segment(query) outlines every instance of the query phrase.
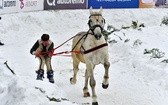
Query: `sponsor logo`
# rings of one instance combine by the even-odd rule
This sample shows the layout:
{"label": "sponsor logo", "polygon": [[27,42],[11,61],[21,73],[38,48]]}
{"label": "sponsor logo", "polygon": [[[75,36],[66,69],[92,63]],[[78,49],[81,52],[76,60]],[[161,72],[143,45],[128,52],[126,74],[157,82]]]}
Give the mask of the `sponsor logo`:
{"label": "sponsor logo", "polygon": [[55,3],[60,4],[84,4],[85,2],[85,0],[57,0],[57,3],[56,0],[47,0],[47,4],[50,6],[55,6],[57,4]]}
{"label": "sponsor logo", "polygon": [[[19,0],[20,2],[20,8],[23,9],[25,7],[30,7],[37,6],[37,1],[32,1],[26,0],[28,1],[23,0]],[[25,3],[24,4],[24,2],[25,2]]]}
{"label": "sponsor logo", "polygon": [[130,0],[97,0],[97,2],[128,2],[132,0]]}
{"label": "sponsor logo", "polygon": [[57,0],[57,4],[84,4],[84,0]]}
{"label": "sponsor logo", "polygon": [[149,3],[153,3],[153,0],[142,0],[142,3],[148,4]]}
{"label": "sponsor logo", "polygon": [[4,7],[15,7],[16,5],[16,1],[4,1]]}
{"label": "sponsor logo", "polygon": [[4,8],[3,7],[3,0],[0,0],[0,9]]}
{"label": "sponsor logo", "polygon": [[37,6],[37,1],[27,1],[25,4],[26,7],[30,7]]}
{"label": "sponsor logo", "polygon": [[48,0],[47,0],[47,4],[50,6],[55,6],[55,0],[52,0],[52,2]]}
{"label": "sponsor logo", "polygon": [[118,0],[96,0],[99,2],[116,2]]}
{"label": "sponsor logo", "polygon": [[23,1],[25,0],[19,0],[20,2],[20,8],[23,9],[24,7],[24,2]]}

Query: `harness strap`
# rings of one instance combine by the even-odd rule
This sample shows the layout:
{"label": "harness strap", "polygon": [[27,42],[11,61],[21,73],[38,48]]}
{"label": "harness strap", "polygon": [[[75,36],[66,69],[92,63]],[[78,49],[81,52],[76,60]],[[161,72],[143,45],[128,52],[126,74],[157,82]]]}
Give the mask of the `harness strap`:
{"label": "harness strap", "polygon": [[92,16],[102,16],[102,14],[92,14],[88,17],[90,18]]}
{"label": "harness strap", "polygon": [[82,36],[75,45],[72,49],[72,51],[73,51],[80,41],[84,38],[85,39],[87,37],[88,33],[88,32]]}
{"label": "harness strap", "polygon": [[55,56],[56,55],[67,54],[71,53],[80,54],[82,52],[78,51],[63,51],[65,52],[61,52],[53,54]]}
{"label": "harness strap", "polygon": [[106,46],[109,46],[107,45],[109,44],[106,43],[102,44],[93,48],[90,49],[83,52],[83,54],[86,54],[96,50]]}

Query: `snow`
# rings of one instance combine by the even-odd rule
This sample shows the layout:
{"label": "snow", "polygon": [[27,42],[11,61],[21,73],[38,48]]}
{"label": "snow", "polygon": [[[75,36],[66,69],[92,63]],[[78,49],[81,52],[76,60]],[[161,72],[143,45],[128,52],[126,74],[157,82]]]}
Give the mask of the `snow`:
{"label": "snow", "polygon": [[[60,56],[54,56],[52,59],[52,64],[54,71],[54,75],[55,83],[53,84],[48,82],[47,78],[44,78],[44,81],[40,81],[36,80],[36,71],[38,67],[38,60],[29,53],[30,49],[37,39],[39,39],[43,33],[48,33],[55,44],[55,48],[79,32],[88,30],[88,25],[87,25],[89,14],[89,10],[84,10],[68,10],[46,11],[29,12],[1,15],[2,19],[0,22],[0,39],[5,45],[0,47],[0,97],[1,105],[91,105],[91,97],[87,98],[83,97],[84,78],[85,66],[84,64],[80,64],[80,70],[78,73],[76,85],[71,85],[69,80],[73,74],[72,69],[72,60],[70,57]],[[168,49],[167,44],[168,34],[168,26],[164,25],[161,25],[162,18],[168,15],[167,9],[160,9],[103,9],[103,16],[106,21],[106,26],[111,25],[118,29],[119,29],[123,26],[130,26],[132,21],[138,21],[138,23],[144,23],[145,27],[140,30],[131,28],[127,29],[122,29],[121,31],[113,33],[109,36],[110,40],[114,40],[118,43],[109,43],[110,64],[111,62],[109,73],[109,81],[110,83],[108,89],[103,89],[101,86],[104,73],[103,65],[97,65],[94,72],[96,81],[96,91],[98,98],[99,105],[168,105],[168,64],[161,61],[168,59]],[[150,49],[157,48],[166,54],[161,59],[153,58],[151,54],[144,54],[144,49]],[[69,41],[54,52],[66,51],[70,51],[71,47],[71,41]],[[11,69],[17,74],[13,75],[4,63],[6,60]],[[55,98],[57,102],[50,100],[46,97]],[[128,39],[128,42],[124,41]],[[90,87],[89,90],[91,92]]]}

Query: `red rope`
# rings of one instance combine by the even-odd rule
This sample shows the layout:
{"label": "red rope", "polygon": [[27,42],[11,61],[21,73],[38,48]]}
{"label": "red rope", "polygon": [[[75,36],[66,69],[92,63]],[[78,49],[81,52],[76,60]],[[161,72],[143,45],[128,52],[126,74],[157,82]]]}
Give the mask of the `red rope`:
{"label": "red rope", "polygon": [[63,43],[55,48],[49,51],[44,52],[40,55],[44,55],[42,56],[47,55],[50,53],[55,56],[56,55],[64,54],[65,53],[70,53],[68,52],[72,53],[76,53],[81,51],[76,51],[78,52],[74,51],[66,51],[58,53],[55,53],[54,55],[54,51],[65,44],[66,43],[75,37],[77,35],[74,35],[74,36],[67,40]]}
{"label": "red rope", "polygon": [[[71,37],[71,38],[67,40],[63,43],[55,48],[49,51],[41,53],[43,54],[41,55],[48,55],[49,53],[53,55],[51,56],[55,55],[53,56],[57,55],[60,55],[66,53],[64,54],[70,53],[74,53],[78,54],[82,52],[78,51],[66,51],[58,53],[55,53],[54,55],[54,51],[65,44],[66,43],[78,35],[78,34]],[[81,39],[85,36],[87,35],[85,34]],[[79,41],[80,41],[80,40],[79,39]],[[72,50],[73,50],[73,49],[72,48]]]}
{"label": "red rope", "polygon": [[[52,54],[49,56],[55,56],[59,55],[72,53],[79,54],[82,52],[80,51],[65,51],[57,53],[54,53],[54,49],[46,52],[44,52],[40,55],[46,56],[44,55]],[[65,56],[72,56],[70,55],[62,55]]]}
{"label": "red rope", "polygon": [[72,56],[70,55],[61,55],[64,54],[68,54],[73,53],[78,54],[82,53],[79,51],[63,51],[65,52],[61,52],[53,54],[53,56],[57,56],[55,55],[59,56],[57,55],[66,56]]}

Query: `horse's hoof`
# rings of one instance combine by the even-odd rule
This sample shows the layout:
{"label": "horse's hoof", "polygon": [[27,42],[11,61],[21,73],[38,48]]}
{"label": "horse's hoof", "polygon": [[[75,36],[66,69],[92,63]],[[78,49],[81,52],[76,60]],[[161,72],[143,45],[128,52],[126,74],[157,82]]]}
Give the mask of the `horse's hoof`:
{"label": "horse's hoof", "polygon": [[102,83],[102,87],[105,89],[107,89],[109,84],[105,85]]}
{"label": "horse's hoof", "polygon": [[70,78],[70,83],[72,84],[76,84],[76,81],[73,80],[73,78]]}
{"label": "horse's hoof", "polygon": [[71,76],[70,81],[71,82],[73,78]]}
{"label": "horse's hoof", "polygon": [[92,105],[98,105],[98,102],[92,102]]}
{"label": "horse's hoof", "polygon": [[73,84],[72,82],[73,78],[70,78],[70,83]]}
{"label": "horse's hoof", "polygon": [[88,92],[86,93],[84,93],[84,97],[90,97],[90,93]]}

